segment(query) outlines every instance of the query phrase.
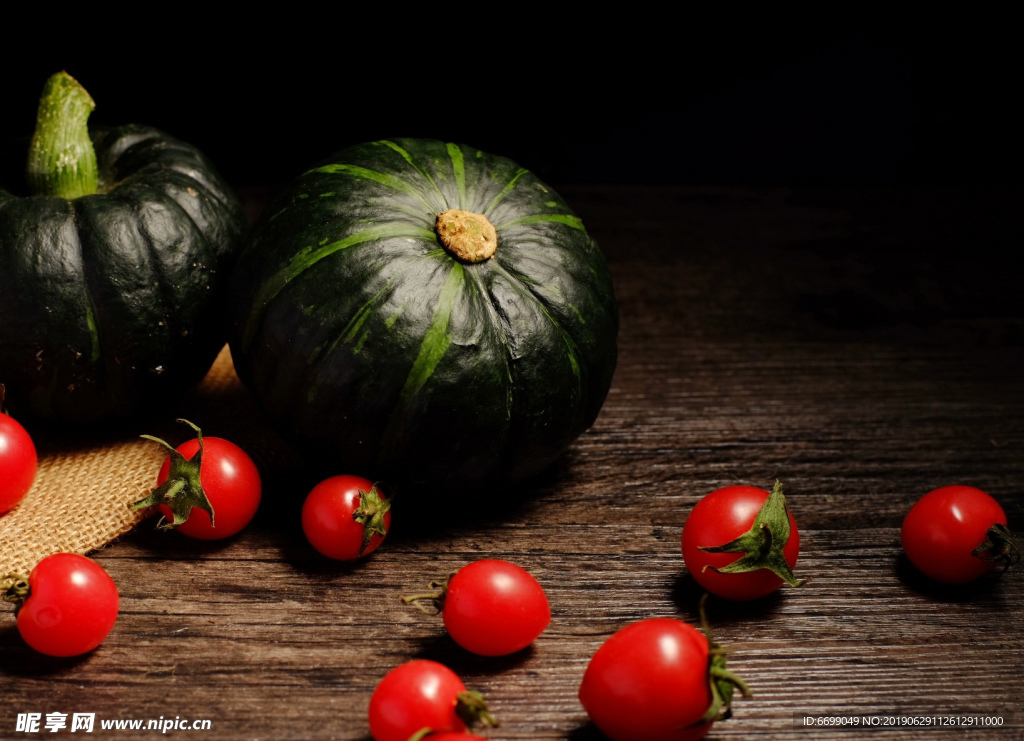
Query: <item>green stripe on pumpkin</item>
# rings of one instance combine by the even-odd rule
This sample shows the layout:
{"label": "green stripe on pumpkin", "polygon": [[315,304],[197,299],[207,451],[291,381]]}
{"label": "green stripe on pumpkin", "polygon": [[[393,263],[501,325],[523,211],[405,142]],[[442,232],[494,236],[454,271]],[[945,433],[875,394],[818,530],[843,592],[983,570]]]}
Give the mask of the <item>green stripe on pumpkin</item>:
{"label": "green stripe on pumpkin", "polygon": [[[358,335],[358,340],[352,347],[353,354],[359,354],[367,337],[367,332],[359,333],[364,324],[382,299],[390,295],[392,286],[389,280],[386,285],[361,306],[336,338],[327,345],[318,347],[314,355],[309,359],[308,363],[312,368],[331,356],[340,344],[352,344]],[[307,392],[307,401],[313,403],[319,391],[322,379],[326,378],[326,374],[320,372],[318,368],[311,375],[313,380]]]}
{"label": "green stripe on pumpkin", "polygon": [[446,146],[449,156],[452,162],[458,193],[458,208],[463,210],[467,208],[466,203],[466,190],[465,167],[464,157],[462,152],[458,145],[451,143],[447,143]]}
{"label": "green stripe on pumpkin", "polygon": [[406,214],[418,220],[422,220],[429,225],[429,228],[433,228],[436,222],[436,216],[435,209],[427,210],[417,209],[410,205],[399,203],[390,203],[387,207],[398,212]]}
{"label": "green stripe on pumpkin", "polygon": [[[332,353],[339,342],[349,344],[353,342],[368,317],[381,299],[388,295],[392,289],[390,281],[358,310],[356,314],[346,326],[338,339],[329,347],[328,354]],[[361,341],[352,349],[357,355],[362,345]]]}
{"label": "green stripe on pumpkin", "polygon": [[421,192],[410,183],[392,174],[384,173],[353,165],[341,163],[333,163],[308,171],[311,173],[344,174],[378,183],[394,189],[420,200],[430,209],[434,208]]}
{"label": "green stripe on pumpkin", "polygon": [[397,153],[425,179],[429,182],[436,192],[442,203],[447,205],[447,200],[440,188],[430,174],[414,162],[410,153],[396,143],[388,140],[382,140],[376,143],[391,149]]}
{"label": "green stripe on pumpkin", "polygon": [[451,269],[443,286],[429,327],[424,335],[418,354],[410,370],[401,392],[399,401],[390,419],[384,434],[380,454],[382,460],[390,454],[404,425],[405,418],[413,400],[428,382],[451,343],[451,337],[448,332],[449,323],[456,299],[462,289],[465,279],[465,274],[462,264],[452,260]]}
{"label": "green stripe on pumpkin", "polygon": [[513,226],[544,223],[559,223],[564,224],[578,230],[585,231],[582,221],[579,217],[569,214],[534,214],[532,215],[513,219],[495,226],[496,230],[506,229]]}
{"label": "green stripe on pumpkin", "polygon": [[91,300],[87,298],[86,303],[86,322],[90,336],[91,344],[90,361],[95,364],[100,358],[101,348],[97,322]]}
{"label": "green stripe on pumpkin", "polygon": [[319,261],[339,251],[359,244],[393,238],[403,237],[424,240],[432,244],[436,243],[435,233],[431,230],[404,224],[389,224],[382,226],[370,227],[345,238],[317,248],[309,247],[296,254],[288,265],[264,282],[253,303],[254,308],[247,322],[243,336],[244,343],[248,346],[256,329],[259,318],[270,301],[290,282]]}
{"label": "green stripe on pumpkin", "polygon": [[[468,272],[475,288],[477,298],[489,318],[494,331],[499,336],[504,364],[505,400],[506,422],[511,422],[513,406],[513,393],[514,385],[511,368],[512,360],[509,341],[503,330],[501,320],[490,298],[489,292],[480,271],[472,270]],[[507,428],[502,432],[507,432]]]}
{"label": "green stripe on pumpkin", "polygon": [[521,177],[530,171],[524,168],[520,168],[509,182],[500,193],[496,195],[488,205],[484,209],[483,214],[488,217],[493,210],[516,186],[517,182]]}
{"label": "green stripe on pumpkin", "polygon": [[[495,260],[492,264],[492,268],[504,275],[511,285],[523,295],[533,300],[537,305],[540,311],[558,333],[565,346],[568,360],[574,377],[577,383],[578,397],[581,401],[584,396],[584,388],[581,365],[578,356],[580,352],[577,344],[572,335],[548,306],[544,298],[529,287],[529,283],[522,280]],[[583,405],[578,403],[577,408],[582,410]]]}

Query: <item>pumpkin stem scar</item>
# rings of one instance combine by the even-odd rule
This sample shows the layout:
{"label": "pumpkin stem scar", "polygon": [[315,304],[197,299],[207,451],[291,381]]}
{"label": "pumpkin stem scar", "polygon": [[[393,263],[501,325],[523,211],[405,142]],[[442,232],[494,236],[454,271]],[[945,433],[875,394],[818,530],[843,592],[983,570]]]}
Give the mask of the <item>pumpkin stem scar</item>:
{"label": "pumpkin stem scar", "polygon": [[435,230],[446,251],[460,261],[468,263],[479,263],[493,256],[497,246],[497,233],[495,228],[484,215],[458,209],[450,209],[439,214],[436,221]]}

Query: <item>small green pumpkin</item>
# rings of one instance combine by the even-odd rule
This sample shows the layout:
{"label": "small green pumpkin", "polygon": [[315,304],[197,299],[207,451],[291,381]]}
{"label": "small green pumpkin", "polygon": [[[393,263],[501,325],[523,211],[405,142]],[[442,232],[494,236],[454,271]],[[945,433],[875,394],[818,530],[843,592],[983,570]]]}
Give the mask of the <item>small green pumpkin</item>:
{"label": "small green pumpkin", "polygon": [[240,242],[244,219],[235,195],[198,150],[153,128],[131,125],[89,133],[86,122],[94,102],[72,77],[60,72],[47,82],[29,157],[29,196],[0,190],[0,382],[6,384],[10,408],[49,420],[93,421],[136,412],[147,405],[169,400],[202,377],[225,340],[219,314],[228,262]]}
{"label": "small green pumpkin", "polygon": [[231,349],[238,373],[285,435],[326,463],[371,477],[430,486],[514,481],[535,474],[553,462],[596,418],[608,392],[616,362],[618,315],[609,268],[601,251],[564,200],[536,176],[507,159],[464,146],[428,140],[400,139],[362,144],[340,152],[298,178],[264,211],[239,259],[229,289],[233,327]]}

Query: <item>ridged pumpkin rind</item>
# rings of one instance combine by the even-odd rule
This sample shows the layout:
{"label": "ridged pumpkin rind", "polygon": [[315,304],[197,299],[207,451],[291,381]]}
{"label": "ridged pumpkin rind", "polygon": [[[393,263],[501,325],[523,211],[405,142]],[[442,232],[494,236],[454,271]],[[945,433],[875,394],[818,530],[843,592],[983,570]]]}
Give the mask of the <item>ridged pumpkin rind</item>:
{"label": "ridged pumpkin rind", "polygon": [[10,411],[46,420],[92,422],[133,414],[168,403],[204,375],[225,340],[220,314],[229,261],[240,245],[244,222],[241,206],[232,190],[197,149],[151,127],[131,125],[97,131],[93,136],[101,180],[99,192],[74,199],[17,195],[0,189],[0,383],[5,383]]}
{"label": "ridged pumpkin rind", "polygon": [[[365,475],[431,486],[520,480],[545,468],[594,422],[608,392],[616,362],[618,318],[610,271],[602,253],[566,202],[534,175],[507,159],[464,146],[426,140],[400,139],[362,144],[340,152],[298,178],[271,205],[254,227],[231,280],[232,354],[241,377],[285,435],[311,453]],[[437,215],[451,207],[485,215],[498,231],[498,248],[493,258],[474,264],[462,263],[444,250],[433,229]]]}

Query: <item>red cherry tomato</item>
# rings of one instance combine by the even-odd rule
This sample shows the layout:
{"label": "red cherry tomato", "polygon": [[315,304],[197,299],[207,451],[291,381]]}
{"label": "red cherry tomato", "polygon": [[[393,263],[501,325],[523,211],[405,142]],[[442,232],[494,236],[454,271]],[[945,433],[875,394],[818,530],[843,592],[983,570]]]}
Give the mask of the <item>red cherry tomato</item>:
{"label": "red cherry tomato", "polygon": [[[468,693],[462,680],[449,668],[437,662],[422,659],[407,662],[391,670],[376,687],[371,697],[369,707],[369,722],[371,733],[375,741],[405,741],[418,732],[427,729],[437,732],[465,732],[468,724],[460,716],[460,708],[468,707],[466,703],[483,702],[476,693]],[[485,721],[493,723],[493,719],[484,712]]]}
{"label": "red cherry tomato", "polygon": [[471,652],[487,656],[507,655],[526,648],[541,634],[550,622],[550,607],[544,591],[534,577],[517,565],[502,560],[486,559],[468,564],[442,582],[431,582],[429,586],[441,592],[401,597],[403,602],[414,605],[426,612],[431,611],[421,603],[432,605],[432,613],[441,612],[447,630],[454,641]]}
{"label": "red cherry tomato", "polygon": [[709,680],[709,645],[705,636],[690,625],[671,618],[652,618],[630,624],[613,634],[594,654],[585,672],[579,691],[579,699],[596,726],[613,741],[693,741],[704,737],[711,728],[712,722],[701,722],[713,701]]}
{"label": "red cherry tomato", "polygon": [[[235,444],[221,438],[203,436],[203,454],[200,471],[200,481],[214,512],[213,525],[208,513],[194,506],[186,521],[175,528],[189,537],[206,540],[226,538],[242,530],[254,517],[261,499],[261,479],[257,468],[249,456]],[[199,450],[199,439],[191,439],[175,449],[187,459],[191,459]],[[172,460],[168,456],[158,474],[158,485],[167,481]],[[160,511],[167,520],[172,519],[171,508],[160,504]]]}
{"label": "red cherry tomato", "polygon": [[[766,490],[750,486],[730,486],[713,491],[698,502],[685,522],[682,534],[682,553],[687,568],[699,585],[711,593],[730,599],[749,600],[760,598],[778,589],[785,582],[779,575],[765,568],[739,573],[724,573],[714,570],[723,568],[737,561],[743,556],[739,553],[711,553],[699,549],[703,547],[717,547],[731,542],[750,531],[758,514],[770,495]],[[795,519],[787,509],[790,532],[782,550],[785,562],[790,570],[795,566],[799,552],[799,536]]]}
{"label": "red cherry tomato", "polygon": [[988,531],[995,525],[1007,526],[1007,519],[1004,510],[990,495],[974,487],[956,485],[939,488],[926,494],[910,509],[902,524],[901,537],[903,549],[913,565],[930,578],[949,584],[962,584],[974,581],[996,568],[997,562],[971,554],[989,538]]}
{"label": "red cherry tomato", "polygon": [[442,614],[446,629],[456,643],[474,653],[486,656],[500,656],[520,651],[533,643],[550,623],[551,616],[550,607],[545,592],[533,576],[519,566],[503,560],[487,559],[467,564],[450,578],[444,600]]}
{"label": "red cherry tomato", "polygon": [[18,504],[32,486],[38,467],[37,452],[30,436],[21,424],[8,415],[0,412],[0,514],[8,511]]}
{"label": "red cherry tomato", "polygon": [[29,575],[29,594],[18,611],[17,627],[25,642],[34,649],[47,655],[65,657],[83,654],[99,646],[110,632],[118,616],[119,600],[117,588],[105,570],[92,560],[74,553],[58,553],[42,559]]}
{"label": "red cherry tomato", "polygon": [[326,479],[311,490],[304,503],[301,517],[303,530],[311,545],[320,553],[329,558],[341,560],[353,560],[371,553],[382,543],[391,524],[390,503],[370,480],[357,476],[341,475]]}

